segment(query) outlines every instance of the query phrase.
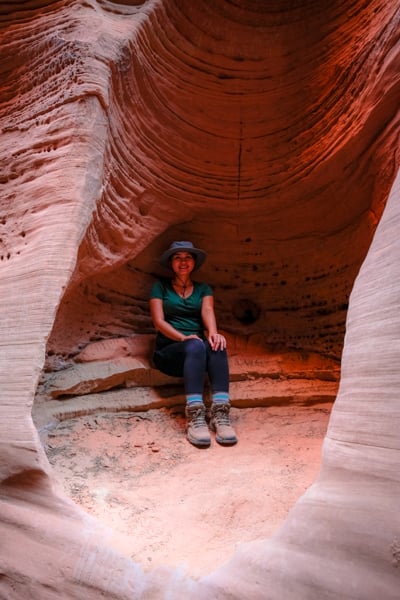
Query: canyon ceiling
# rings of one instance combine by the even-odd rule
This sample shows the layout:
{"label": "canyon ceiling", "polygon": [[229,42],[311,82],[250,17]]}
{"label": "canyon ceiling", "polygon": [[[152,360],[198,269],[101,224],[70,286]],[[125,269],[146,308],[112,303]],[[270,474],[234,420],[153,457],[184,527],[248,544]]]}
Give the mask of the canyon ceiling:
{"label": "canyon ceiling", "polygon": [[[400,111],[400,1],[197,0],[119,0],[18,0],[0,4],[0,121],[1,131],[0,212],[1,333],[0,376],[0,596],[10,599],[97,598],[259,598],[305,600],[329,598],[398,600],[400,580],[399,360],[400,356],[400,182],[398,178]],[[171,569],[144,575],[137,565],[112,551],[102,537],[101,528],[58,490],[31,414],[41,377],[70,365],[90,343],[113,339],[146,339],[153,333],[146,299],[155,276],[164,274],[157,257],[175,239],[191,240],[210,254],[200,276],[214,287],[219,323],[239,355],[316,356],[328,367],[342,366],[339,389],[324,445],[320,475],[272,539],[250,544],[222,568],[196,582]]]}

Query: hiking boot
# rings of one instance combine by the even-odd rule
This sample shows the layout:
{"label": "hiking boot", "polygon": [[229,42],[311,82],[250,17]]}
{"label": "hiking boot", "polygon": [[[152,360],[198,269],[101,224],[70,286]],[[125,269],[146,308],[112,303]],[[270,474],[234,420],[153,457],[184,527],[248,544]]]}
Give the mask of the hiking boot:
{"label": "hiking boot", "polygon": [[231,445],[236,444],[238,440],[235,432],[230,422],[230,417],[229,413],[230,409],[230,403],[213,403],[211,407],[210,416],[210,428],[216,432],[216,441],[223,445]]}
{"label": "hiking boot", "polygon": [[194,403],[186,405],[185,409],[185,413],[188,420],[187,423],[187,439],[194,445],[201,448],[210,446],[211,440],[209,430],[205,418],[205,405],[202,403]]}

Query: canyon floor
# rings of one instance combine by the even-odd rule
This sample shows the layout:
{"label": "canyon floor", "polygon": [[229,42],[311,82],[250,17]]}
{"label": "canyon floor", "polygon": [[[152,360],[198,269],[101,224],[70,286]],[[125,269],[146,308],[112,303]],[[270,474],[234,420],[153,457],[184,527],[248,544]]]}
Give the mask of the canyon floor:
{"label": "canyon floor", "polygon": [[183,409],[163,409],[137,413],[103,413],[61,421],[47,437],[46,451],[57,480],[68,496],[107,528],[110,544],[142,566],[146,571],[162,565],[181,568],[194,577],[205,575],[226,562],[241,543],[268,538],[275,532],[297,500],[314,481],[319,472],[322,445],[332,405],[326,403],[312,406],[276,406],[265,408],[232,409],[232,421],[239,438],[238,445],[223,448],[213,439],[210,448],[199,450],[186,442]]}

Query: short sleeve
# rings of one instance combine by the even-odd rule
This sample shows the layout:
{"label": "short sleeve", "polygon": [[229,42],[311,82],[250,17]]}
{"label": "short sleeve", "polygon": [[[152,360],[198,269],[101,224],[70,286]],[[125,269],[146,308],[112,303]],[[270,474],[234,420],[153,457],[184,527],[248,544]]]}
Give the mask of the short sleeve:
{"label": "short sleeve", "polygon": [[163,284],[159,281],[156,281],[153,285],[151,290],[150,297],[151,299],[155,298],[159,299],[163,299],[164,295],[164,288]]}
{"label": "short sleeve", "polygon": [[205,283],[202,283],[201,286],[201,297],[209,296],[213,296],[214,295],[211,286]]}

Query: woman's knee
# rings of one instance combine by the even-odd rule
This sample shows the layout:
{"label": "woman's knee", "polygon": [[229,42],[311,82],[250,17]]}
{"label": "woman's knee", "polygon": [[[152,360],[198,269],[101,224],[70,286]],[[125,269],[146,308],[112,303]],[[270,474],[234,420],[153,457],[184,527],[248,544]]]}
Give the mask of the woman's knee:
{"label": "woman's knee", "polygon": [[204,343],[201,339],[191,338],[193,339],[186,340],[184,343],[185,354],[198,357],[202,357],[206,355],[206,349]]}
{"label": "woman's knee", "polygon": [[226,348],[215,351],[211,348],[210,344],[207,342],[206,348],[207,356],[208,359],[215,360],[221,362],[227,362],[228,360],[228,354]]}

